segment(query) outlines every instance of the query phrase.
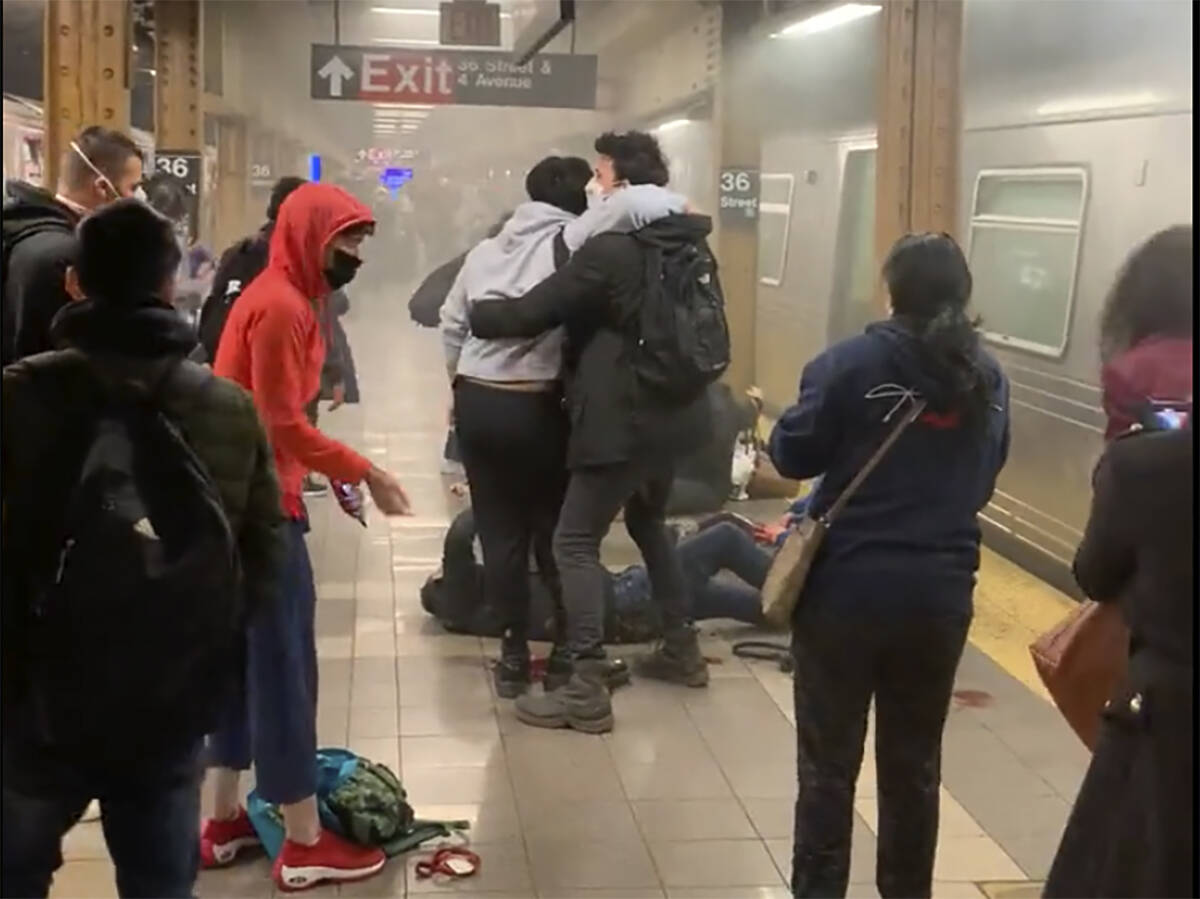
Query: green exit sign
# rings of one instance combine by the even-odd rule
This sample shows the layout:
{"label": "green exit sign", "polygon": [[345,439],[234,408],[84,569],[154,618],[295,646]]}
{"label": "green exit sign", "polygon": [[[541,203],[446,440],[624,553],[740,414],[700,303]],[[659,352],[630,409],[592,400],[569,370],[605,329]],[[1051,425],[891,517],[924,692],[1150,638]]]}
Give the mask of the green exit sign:
{"label": "green exit sign", "polygon": [[450,46],[500,47],[501,43],[500,5],[482,0],[453,0],[440,3],[440,44]]}

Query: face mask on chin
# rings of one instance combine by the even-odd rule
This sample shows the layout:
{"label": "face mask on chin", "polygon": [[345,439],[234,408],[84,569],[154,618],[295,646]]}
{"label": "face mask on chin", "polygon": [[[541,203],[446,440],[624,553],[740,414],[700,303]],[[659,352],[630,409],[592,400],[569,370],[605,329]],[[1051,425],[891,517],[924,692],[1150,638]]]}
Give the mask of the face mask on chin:
{"label": "face mask on chin", "polygon": [[595,207],[603,201],[604,195],[603,189],[597,179],[593,177],[585,186],[585,192],[587,203],[587,207],[590,209]]}
{"label": "face mask on chin", "polygon": [[330,263],[323,271],[323,275],[332,290],[337,290],[345,286],[353,280],[362,264],[362,260],[356,256],[339,249],[335,249]]}

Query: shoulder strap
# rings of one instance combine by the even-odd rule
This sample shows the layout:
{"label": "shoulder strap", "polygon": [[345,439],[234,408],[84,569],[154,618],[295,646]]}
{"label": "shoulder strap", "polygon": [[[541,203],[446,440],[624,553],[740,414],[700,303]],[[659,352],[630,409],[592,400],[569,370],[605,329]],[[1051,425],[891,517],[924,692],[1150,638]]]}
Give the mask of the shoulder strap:
{"label": "shoulder strap", "polygon": [[565,225],[564,228],[560,229],[555,236],[553,242],[553,253],[555,269],[557,270],[563,267],[570,259],[570,252],[564,238]]}
{"label": "shoulder strap", "polygon": [[910,411],[899,420],[878,448],[862,467],[820,519],[827,527],[843,509],[862,484],[884,457],[903,432],[920,416],[926,407],[926,400],[915,401]]}

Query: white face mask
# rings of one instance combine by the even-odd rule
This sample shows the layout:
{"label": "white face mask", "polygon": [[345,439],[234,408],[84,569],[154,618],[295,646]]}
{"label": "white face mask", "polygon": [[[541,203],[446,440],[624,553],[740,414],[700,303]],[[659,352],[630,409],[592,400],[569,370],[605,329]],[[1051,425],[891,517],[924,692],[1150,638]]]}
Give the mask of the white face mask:
{"label": "white face mask", "polygon": [[[122,198],[120,193],[108,177],[104,175],[82,150],[76,142],[72,140],[70,147],[101,181],[111,193],[114,201]],[[142,202],[147,202],[147,196],[140,183],[133,192],[132,197]]]}
{"label": "white face mask", "polygon": [[589,209],[593,208],[603,201],[605,195],[602,187],[597,179],[594,176],[585,187],[585,192]]}

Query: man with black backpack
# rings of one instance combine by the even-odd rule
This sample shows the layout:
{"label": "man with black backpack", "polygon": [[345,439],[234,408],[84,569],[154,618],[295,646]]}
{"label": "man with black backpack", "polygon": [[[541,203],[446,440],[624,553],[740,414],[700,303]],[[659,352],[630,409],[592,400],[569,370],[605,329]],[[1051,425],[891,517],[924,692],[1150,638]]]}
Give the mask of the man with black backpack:
{"label": "man with black backpack", "polygon": [[[706,685],[709,673],[688,615],[687,589],[665,528],[665,510],[677,458],[708,438],[710,412],[705,390],[728,366],[729,342],[715,260],[706,245],[711,219],[691,213],[662,217],[631,234],[608,232],[589,239],[566,265],[519,299],[475,302],[469,316],[472,333],[482,339],[529,337],[560,325],[565,326],[564,379],[571,428],[567,457],[570,479],[553,542],[562,583],[574,672],[565,686],[540,696],[528,694],[517,700],[517,716],[528,725],[605,732],[613,726],[603,647],[604,571],[599,558],[600,543],[623,506],[626,527],[642,553],[664,622],[664,644],[640,666],[643,674],[696,686]],[[668,168],[656,140],[647,134],[634,132],[597,139],[596,185],[603,194],[623,184],[667,184]]]}
{"label": "man with black backpack", "polygon": [[71,300],[65,285],[65,274],[75,255],[75,227],[84,215],[110,201],[139,194],[144,164],[138,146],[125,134],[97,126],[84,129],[69,145],[61,167],[62,175],[55,194],[23,182],[9,182],[3,209],[3,335],[0,355],[5,366],[23,357],[51,349],[50,324],[56,313]]}
{"label": "man with black backpack", "polygon": [[121,896],[190,897],[198,867],[201,747],[236,691],[246,621],[273,603],[283,551],[283,518],[270,447],[249,393],[184,358],[196,343],[190,328],[170,306],[180,250],[169,222],[139,200],[120,200],[93,213],[80,224],[72,290],[86,298],[65,307],[54,320],[51,336],[66,349],[26,358],[3,372],[3,601],[2,605],[3,831],[0,895],[46,897],[61,859],[60,843],[92,799],[100,800],[105,834]]}

